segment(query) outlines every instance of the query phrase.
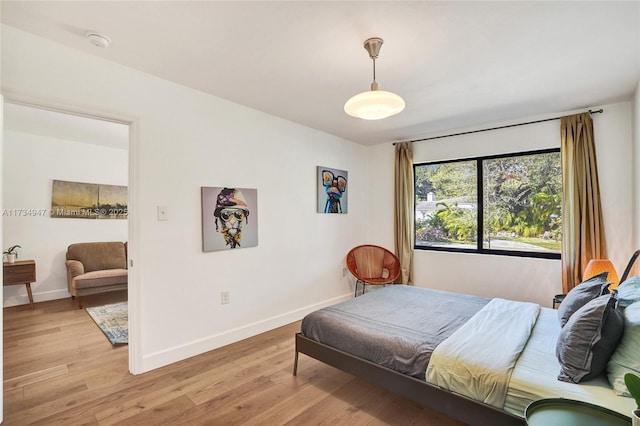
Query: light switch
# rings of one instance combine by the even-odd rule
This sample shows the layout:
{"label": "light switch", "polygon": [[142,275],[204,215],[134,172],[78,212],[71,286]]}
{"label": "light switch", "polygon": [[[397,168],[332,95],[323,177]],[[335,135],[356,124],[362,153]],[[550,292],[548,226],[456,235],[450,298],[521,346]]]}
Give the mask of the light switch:
{"label": "light switch", "polygon": [[158,221],[167,221],[168,219],[168,208],[165,206],[158,206],[157,209],[157,215]]}

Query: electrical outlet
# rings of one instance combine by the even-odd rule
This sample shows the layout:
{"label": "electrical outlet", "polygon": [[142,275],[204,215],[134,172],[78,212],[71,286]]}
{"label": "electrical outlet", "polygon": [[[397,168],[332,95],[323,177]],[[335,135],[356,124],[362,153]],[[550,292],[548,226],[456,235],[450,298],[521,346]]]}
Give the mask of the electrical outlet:
{"label": "electrical outlet", "polygon": [[230,292],[228,291],[222,291],[221,294],[221,304],[229,304],[230,302]]}
{"label": "electrical outlet", "polygon": [[342,271],[342,275],[343,277],[347,277],[347,268],[343,268]]}

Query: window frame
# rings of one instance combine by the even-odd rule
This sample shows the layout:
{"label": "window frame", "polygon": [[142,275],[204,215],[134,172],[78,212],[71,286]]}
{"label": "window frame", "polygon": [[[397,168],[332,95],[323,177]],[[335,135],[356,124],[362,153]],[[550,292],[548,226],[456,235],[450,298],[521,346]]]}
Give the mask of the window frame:
{"label": "window frame", "polygon": [[483,162],[487,160],[553,153],[560,153],[560,147],[510,153],[436,161],[421,162],[413,164],[414,179],[413,186],[414,199],[413,214],[413,223],[416,224],[416,208],[418,201],[416,196],[416,189],[417,177],[416,168],[422,166],[470,161],[476,161],[476,174],[477,212],[476,216],[477,222],[477,229],[476,248],[460,248],[437,246],[424,246],[418,245],[415,239],[416,230],[414,224],[414,250],[438,251],[460,253],[465,253],[489,255],[551,259],[560,259],[562,253],[495,249],[483,247],[484,223],[484,171]]}

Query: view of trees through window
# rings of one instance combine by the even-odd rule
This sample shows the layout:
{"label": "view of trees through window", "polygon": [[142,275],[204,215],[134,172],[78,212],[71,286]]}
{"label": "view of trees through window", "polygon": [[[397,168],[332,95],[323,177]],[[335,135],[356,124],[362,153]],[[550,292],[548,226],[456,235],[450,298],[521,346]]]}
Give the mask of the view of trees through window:
{"label": "view of trees through window", "polygon": [[[415,206],[416,248],[436,247],[442,249],[487,252],[501,251],[558,254],[561,250],[561,200],[562,194],[560,154],[558,149],[446,162],[414,165],[416,202]],[[483,235],[479,243],[478,235]]]}

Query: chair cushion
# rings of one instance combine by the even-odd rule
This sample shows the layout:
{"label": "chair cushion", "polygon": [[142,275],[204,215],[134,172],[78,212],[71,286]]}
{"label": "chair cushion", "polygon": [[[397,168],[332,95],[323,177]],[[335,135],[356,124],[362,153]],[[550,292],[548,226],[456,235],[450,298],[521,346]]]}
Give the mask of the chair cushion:
{"label": "chair cushion", "polygon": [[75,289],[81,289],[127,283],[128,279],[128,271],[125,269],[109,269],[111,270],[92,271],[73,278],[72,285]]}

